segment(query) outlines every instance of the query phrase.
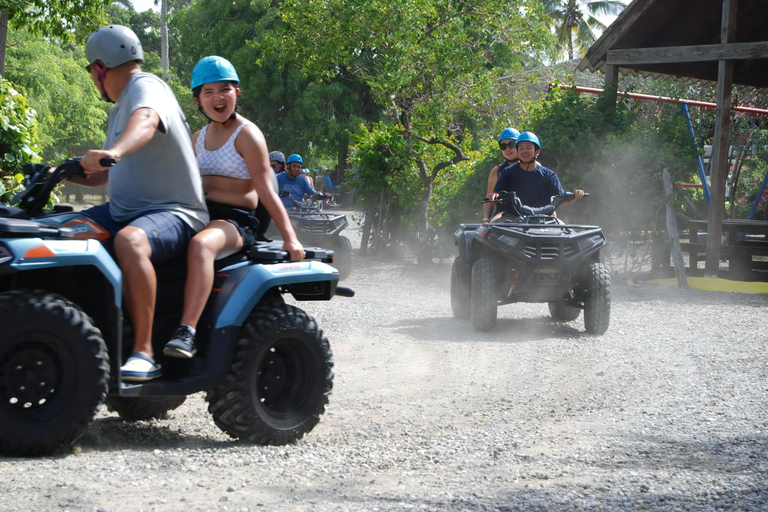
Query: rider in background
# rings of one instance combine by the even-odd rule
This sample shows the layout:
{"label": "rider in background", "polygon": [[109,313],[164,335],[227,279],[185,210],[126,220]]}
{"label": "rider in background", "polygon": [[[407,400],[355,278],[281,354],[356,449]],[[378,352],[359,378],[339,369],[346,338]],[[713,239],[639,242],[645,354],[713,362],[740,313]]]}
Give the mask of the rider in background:
{"label": "rider in background", "polygon": [[[536,159],[540,153],[541,145],[538,137],[533,132],[524,132],[518,136],[516,145],[519,162],[503,170],[489,199],[493,201],[497,200],[501,191],[515,191],[523,204],[532,207],[539,207],[551,204],[552,196],[560,195],[564,193],[561,183],[555,172],[539,164]],[[501,210],[492,220],[498,220],[502,215],[507,214],[513,217],[519,216],[513,204],[501,205]],[[581,199],[584,194],[583,190],[575,190],[574,195],[574,200]]]}
{"label": "rider in background", "polygon": [[285,158],[283,153],[279,151],[274,151],[269,154],[270,166],[276,175],[285,170]]}
{"label": "rider in background", "polygon": [[[70,178],[70,182],[91,186],[108,185],[109,202],[82,212],[112,234],[112,250],[122,271],[124,296],[134,329],[134,349],[121,369],[122,380],[145,381],[162,376],[161,365],[155,361],[152,343],[153,322],[157,295],[157,277],[154,265],[184,254],[193,235],[207,225],[209,218],[204,199],[203,189],[186,120],[170,87],[158,77],[142,71],[143,53],[140,41],[132,30],[119,24],[99,28],[89,36],[86,43],[87,70],[104,100],[116,103],[108,118],[106,140],[102,149],[87,151],[80,162],[87,176],[81,178]],[[103,167],[99,161],[110,157],[118,162],[111,168]]]}
{"label": "rider in background", "polygon": [[[281,197],[284,206],[288,209],[293,208],[291,198],[295,201],[299,202],[304,201],[304,196],[307,195],[311,196],[317,193],[308,180],[303,174],[302,170],[303,160],[299,154],[291,154],[287,160],[287,167],[285,171],[277,175],[278,185],[280,192],[288,192],[292,198],[286,197]],[[330,198],[330,194],[326,193],[326,197]]]}
{"label": "rider in background", "polygon": [[[505,161],[499,164],[492,169],[488,177],[487,190],[486,198],[490,199],[494,191],[494,188],[503,169],[512,165],[518,162],[517,150],[515,145],[520,132],[513,128],[505,128],[497,138],[499,146]],[[493,203],[485,203],[483,206],[483,222],[488,222],[493,208]]]}
{"label": "rider in background", "polygon": [[302,172],[309,182],[311,187],[314,189],[315,188],[314,183],[314,181],[310,173],[309,169],[303,167]]}
{"label": "rider in background", "polygon": [[188,268],[181,322],[164,349],[164,354],[171,357],[190,358],[196,353],[195,338],[196,328],[213,286],[215,260],[232,254],[256,242],[259,226],[254,209],[261,202],[275,221],[284,239],[283,250],[289,253],[292,261],[303,260],[304,251],[296,236],[286,212],[279,199],[272,182],[274,174],[270,168],[266,141],[260,129],[236,112],[236,101],[240,92],[238,75],[231,63],[222,57],[210,56],[199,60],[192,72],[191,85],[193,99],[209,122],[203,129],[193,135],[192,140],[203,181],[207,205],[211,219],[211,223],[191,240],[188,252]]}

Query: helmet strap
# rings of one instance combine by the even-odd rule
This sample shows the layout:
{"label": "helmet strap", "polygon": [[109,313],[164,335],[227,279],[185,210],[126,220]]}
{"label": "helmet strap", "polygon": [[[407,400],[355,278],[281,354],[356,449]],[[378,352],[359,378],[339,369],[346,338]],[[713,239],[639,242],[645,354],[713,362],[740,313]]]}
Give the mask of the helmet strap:
{"label": "helmet strap", "polygon": [[100,93],[102,100],[107,102],[114,103],[114,102],[109,96],[105,88],[104,84],[104,80],[109,69],[105,66],[100,64],[94,67],[97,77],[97,87]]}

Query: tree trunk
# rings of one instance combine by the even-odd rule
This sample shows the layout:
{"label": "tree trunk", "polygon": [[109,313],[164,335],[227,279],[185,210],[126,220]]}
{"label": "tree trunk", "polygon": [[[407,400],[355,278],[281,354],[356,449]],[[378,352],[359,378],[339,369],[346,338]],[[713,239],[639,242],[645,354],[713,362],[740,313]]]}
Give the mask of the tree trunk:
{"label": "tree trunk", "polygon": [[6,49],[9,14],[9,9],[3,9],[0,13],[0,78],[5,78],[6,74],[5,71],[5,65]]}
{"label": "tree trunk", "polygon": [[162,0],[161,7],[161,63],[164,74],[164,79],[168,78],[169,65],[168,44],[168,29],[167,24],[168,4],[168,0]]}
{"label": "tree trunk", "polygon": [[418,207],[417,224],[418,232],[422,242],[426,242],[429,230],[428,213],[428,208],[433,188],[433,183],[430,178],[430,174],[426,162],[419,157],[416,161],[422,183],[422,199]]}

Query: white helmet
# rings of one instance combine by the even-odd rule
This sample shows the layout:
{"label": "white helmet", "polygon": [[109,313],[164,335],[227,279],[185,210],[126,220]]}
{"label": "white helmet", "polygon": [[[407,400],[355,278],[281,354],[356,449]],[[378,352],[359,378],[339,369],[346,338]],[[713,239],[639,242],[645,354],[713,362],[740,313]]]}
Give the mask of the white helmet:
{"label": "white helmet", "polygon": [[108,68],[113,68],[130,61],[136,61],[143,62],[144,58],[142,47],[138,37],[130,28],[119,25],[110,25],[99,28],[88,36],[86,43],[86,56],[89,66],[98,60]]}

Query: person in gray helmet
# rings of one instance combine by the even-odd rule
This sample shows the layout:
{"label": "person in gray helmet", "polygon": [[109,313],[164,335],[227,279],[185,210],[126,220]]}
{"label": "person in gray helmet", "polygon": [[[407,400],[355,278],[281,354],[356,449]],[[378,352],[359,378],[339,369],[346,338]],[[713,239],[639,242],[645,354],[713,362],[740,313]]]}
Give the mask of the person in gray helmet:
{"label": "person in gray helmet", "polygon": [[285,157],[283,153],[279,151],[274,151],[269,154],[270,165],[276,175],[285,170]]}
{"label": "person in gray helmet", "polygon": [[[121,369],[122,380],[145,381],[161,376],[161,366],[155,362],[151,339],[156,298],[156,273],[153,265],[184,254],[193,235],[208,224],[209,218],[204,199],[202,183],[190,137],[190,129],[170,87],[157,76],[142,72],[143,53],[140,41],[130,28],[110,24],[91,33],[86,42],[87,70],[104,100],[115,104],[108,118],[105,146],[87,151],[80,162],[85,171],[85,177],[69,180],[81,185],[92,186],[108,185],[109,202],[82,212],[112,234],[110,251],[115,257],[123,273],[123,291],[134,328],[135,344],[132,354]],[[100,159],[113,158],[117,162],[111,169],[100,165]]]}

